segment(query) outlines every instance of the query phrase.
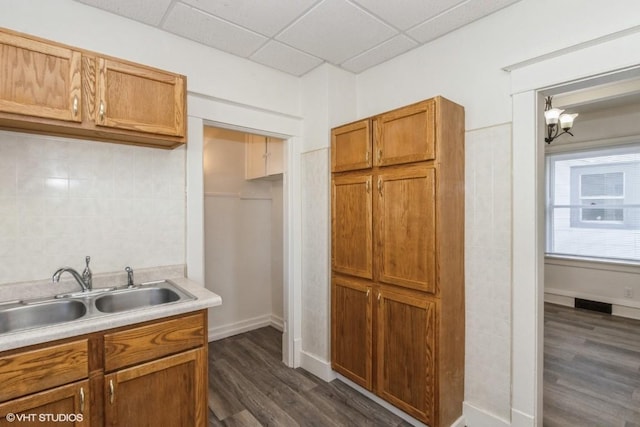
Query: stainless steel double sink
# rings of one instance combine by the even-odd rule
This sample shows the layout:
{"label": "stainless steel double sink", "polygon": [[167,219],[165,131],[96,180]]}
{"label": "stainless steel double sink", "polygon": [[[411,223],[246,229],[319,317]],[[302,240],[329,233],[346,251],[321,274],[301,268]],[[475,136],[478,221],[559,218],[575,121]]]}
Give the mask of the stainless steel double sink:
{"label": "stainless steel double sink", "polygon": [[90,319],[117,313],[196,299],[193,295],[187,292],[171,281],[150,282],[132,287],[100,289],[92,291],[58,295],[47,298],[0,303],[0,334],[80,320]]}

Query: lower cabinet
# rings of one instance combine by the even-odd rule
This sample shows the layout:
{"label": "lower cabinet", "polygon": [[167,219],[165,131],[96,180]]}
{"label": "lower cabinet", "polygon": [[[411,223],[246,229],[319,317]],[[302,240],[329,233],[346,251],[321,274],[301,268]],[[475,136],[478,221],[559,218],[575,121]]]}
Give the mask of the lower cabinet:
{"label": "lower cabinet", "polygon": [[372,287],[364,282],[341,278],[334,278],[332,289],[332,368],[346,377],[368,390],[372,390]]}
{"label": "lower cabinet", "polygon": [[201,370],[204,364],[205,352],[201,349],[196,349],[116,372],[105,376],[105,426],[156,426],[189,427],[206,425],[206,420],[202,416],[202,409],[205,404],[202,398],[203,388]]}
{"label": "lower cabinet", "polygon": [[15,425],[41,427],[52,426],[68,426],[81,427],[90,426],[89,409],[90,403],[89,388],[89,380],[82,381],[55,388],[16,399],[0,404],[0,426],[6,427]]}
{"label": "lower cabinet", "polygon": [[376,388],[379,395],[409,414],[431,425],[433,421],[435,373],[434,369],[436,330],[435,326],[436,312],[436,302],[428,297],[400,289],[392,289],[381,287],[377,295],[377,377]]}
{"label": "lower cabinet", "polygon": [[48,344],[42,344],[0,353],[0,427],[13,425],[28,426],[86,426],[133,427],[144,426],[203,427],[207,425],[207,329],[206,310],[96,333]]}
{"label": "lower cabinet", "polygon": [[332,280],[332,368],[343,376],[378,395],[412,416],[430,425],[436,425],[437,400],[436,393],[438,383],[436,364],[438,300],[425,293],[393,286],[376,284],[364,280],[334,276]]}

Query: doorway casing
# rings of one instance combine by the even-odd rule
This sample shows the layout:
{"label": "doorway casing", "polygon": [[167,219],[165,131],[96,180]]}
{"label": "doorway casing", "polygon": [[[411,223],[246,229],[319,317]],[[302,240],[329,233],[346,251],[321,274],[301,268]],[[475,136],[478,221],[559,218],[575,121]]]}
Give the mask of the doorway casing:
{"label": "doorway casing", "polygon": [[511,426],[542,426],[544,273],[544,204],[544,158],[543,123],[541,118],[542,92],[584,88],[627,77],[632,74],[640,75],[640,33],[635,30],[606,37],[504,68],[511,73],[513,118],[512,153],[512,199],[513,203],[512,244],[512,379]]}

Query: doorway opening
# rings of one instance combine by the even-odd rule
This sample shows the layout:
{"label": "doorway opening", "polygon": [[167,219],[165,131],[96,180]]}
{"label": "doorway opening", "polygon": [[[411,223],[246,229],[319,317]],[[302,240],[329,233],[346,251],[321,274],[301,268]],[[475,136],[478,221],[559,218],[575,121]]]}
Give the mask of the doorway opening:
{"label": "doorway opening", "polygon": [[[579,115],[572,132],[575,136],[565,135],[544,146],[544,197],[539,198],[540,211],[544,210],[543,310],[543,424],[568,426],[589,424],[610,425],[640,422],[640,417],[633,391],[640,388],[640,314],[640,286],[637,279],[640,272],[640,233],[640,80],[637,75],[621,74],[603,80],[596,79],[539,92],[538,106],[543,96],[553,95],[553,106]],[[542,113],[538,112],[538,122],[543,123]]]}
{"label": "doorway opening", "polygon": [[272,326],[282,332],[286,329],[285,297],[286,289],[286,273],[285,234],[287,217],[285,208],[286,190],[286,140],[272,136],[261,135],[247,131],[205,125],[203,133],[204,227],[204,258],[205,286],[222,297],[223,305],[209,313],[210,339],[216,340],[266,326]]}

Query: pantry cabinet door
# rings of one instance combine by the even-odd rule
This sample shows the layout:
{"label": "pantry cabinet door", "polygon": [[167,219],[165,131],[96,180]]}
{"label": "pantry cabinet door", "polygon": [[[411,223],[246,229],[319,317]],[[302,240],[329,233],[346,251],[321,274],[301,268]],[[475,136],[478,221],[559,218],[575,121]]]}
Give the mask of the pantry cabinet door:
{"label": "pantry cabinet door", "polygon": [[435,250],[436,238],[435,215],[435,185],[436,173],[434,167],[424,166],[412,166],[387,171],[378,175],[376,180],[377,246],[378,281],[433,293],[436,293],[436,273]]}

